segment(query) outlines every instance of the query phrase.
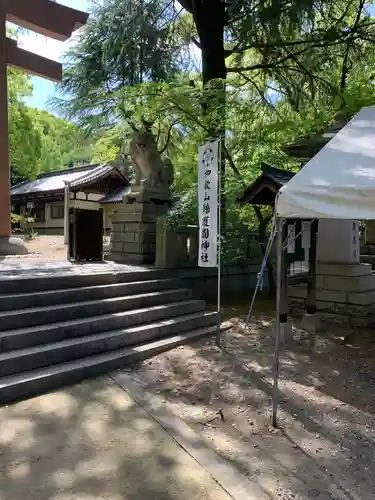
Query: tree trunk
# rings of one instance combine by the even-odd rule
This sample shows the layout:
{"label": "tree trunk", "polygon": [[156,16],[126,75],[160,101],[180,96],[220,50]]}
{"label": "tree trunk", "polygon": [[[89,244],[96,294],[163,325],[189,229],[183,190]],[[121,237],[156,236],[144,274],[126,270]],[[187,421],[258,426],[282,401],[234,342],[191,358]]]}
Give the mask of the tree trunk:
{"label": "tree trunk", "polygon": [[199,37],[202,54],[202,76],[204,85],[215,79],[220,79],[225,80],[227,76],[227,71],[225,62],[224,39],[224,29],[228,21],[227,15],[224,4],[215,0],[193,0],[192,8],[192,12],[194,20]]}
{"label": "tree trunk", "polygon": [[224,30],[228,22],[228,16],[225,4],[222,0],[180,0],[181,5],[192,14],[199,38],[199,42],[201,50],[203,90],[202,105],[207,121],[207,139],[213,139],[220,138],[222,151],[220,168],[221,180],[221,224],[225,232],[226,222],[225,172],[225,158],[223,152],[223,146],[225,139],[225,83],[227,76],[224,45]]}
{"label": "tree trunk", "polygon": [[192,12],[200,42],[202,62],[202,76],[204,89],[202,103],[203,109],[207,119],[207,125],[209,138],[219,138],[222,153],[220,165],[221,187],[221,225],[225,233],[226,221],[225,170],[225,158],[223,152],[223,144],[225,144],[225,82],[227,75],[227,71],[225,62],[224,39],[224,28],[228,20],[224,4],[220,1],[216,0],[193,0],[193,4]]}

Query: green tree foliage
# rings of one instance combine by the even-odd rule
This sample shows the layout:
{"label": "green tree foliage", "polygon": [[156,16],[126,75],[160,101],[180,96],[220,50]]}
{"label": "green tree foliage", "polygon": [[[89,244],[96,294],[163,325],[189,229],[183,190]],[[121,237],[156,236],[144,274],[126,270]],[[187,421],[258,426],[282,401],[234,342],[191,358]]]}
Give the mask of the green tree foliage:
{"label": "green tree foliage", "polygon": [[[302,163],[284,155],[281,146],[299,137],[318,132],[334,120],[336,111],[344,108],[349,117],[363,106],[375,103],[374,66],[375,21],[368,13],[366,5],[362,0],[319,1],[315,0],[292,1],[214,0],[181,0],[182,10],[172,3],[156,0],[149,2],[134,0],[125,7],[123,0],[110,0],[96,10],[92,21],[71,53],[63,87],[73,99],[62,103],[67,112],[89,131],[103,132],[94,148],[97,159],[112,159],[125,152],[134,128],[150,127],[158,141],[159,149],[170,157],[177,171],[174,186],[175,202],[170,218],[172,224],[196,222],[196,170],[198,145],[225,127],[225,142],[223,154],[226,160],[225,191],[228,206],[227,221],[229,231],[246,227],[256,228],[259,221],[252,208],[238,206],[235,199],[259,173],[262,160],[279,168],[298,169]],[[199,47],[202,55],[201,75],[192,65],[191,46]],[[160,41],[160,45],[148,43],[148,33]],[[261,216],[269,218],[267,210],[262,209]],[[237,250],[232,244],[233,256]]]}
{"label": "green tree foliage", "polygon": [[126,85],[135,85],[145,82],[166,80],[176,73],[182,63],[181,52],[181,44],[174,32],[172,20],[176,13],[170,0],[141,0],[124,3],[124,0],[110,0],[101,5],[97,6],[93,11],[84,34],[71,52],[67,54],[67,61],[62,88],[62,96],[69,95],[68,99],[61,98],[60,108],[71,117],[78,118],[87,125],[99,126],[103,127],[117,118],[118,113],[126,114],[126,109],[115,109],[120,104],[114,95]]}
{"label": "green tree foliage", "polygon": [[17,180],[29,177],[34,172],[37,167],[37,161],[40,157],[42,147],[41,140],[37,124],[33,120],[32,114],[22,99],[31,94],[32,90],[29,79],[22,73],[16,70],[8,69],[9,119],[9,145],[10,163],[12,167],[12,180]]}
{"label": "green tree foliage", "polygon": [[[296,108],[301,97],[311,96],[325,88],[333,98],[337,88],[325,78],[325,69],[333,64],[339,68],[336,75],[340,89],[345,87],[348,70],[355,60],[367,54],[375,39],[375,23],[367,12],[365,0],[318,0],[273,1],[233,0],[224,3],[220,0],[181,0],[182,10],[168,0],[133,0],[125,5],[123,0],[110,0],[95,9],[88,27],[75,49],[71,52],[63,88],[75,97],[69,105],[70,113],[87,121],[90,116],[111,115],[113,110],[112,93],[124,86],[153,81],[169,80],[179,71],[192,69],[188,48],[194,45],[200,48],[202,57],[202,80],[204,84],[218,79],[225,80],[229,74],[238,73],[260,93],[269,85],[276,85]],[[203,108],[212,98],[202,101]]]}
{"label": "green tree foliage", "polygon": [[38,163],[38,168],[40,172],[44,172],[53,170],[57,170],[72,163],[74,164],[81,163],[89,163],[92,157],[93,153],[92,149],[77,126],[70,122],[64,119],[56,117],[47,111],[34,109],[30,111],[38,127],[41,140],[42,149]]}
{"label": "green tree foliage", "polygon": [[35,109],[25,104],[24,98],[31,95],[32,89],[30,78],[18,70],[8,69],[9,111],[9,145],[12,185],[28,178],[35,178],[39,173],[62,168],[72,162],[77,163],[90,162],[93,155],[92,147],[78,127],[62,118],[58,118],[48,112]]}

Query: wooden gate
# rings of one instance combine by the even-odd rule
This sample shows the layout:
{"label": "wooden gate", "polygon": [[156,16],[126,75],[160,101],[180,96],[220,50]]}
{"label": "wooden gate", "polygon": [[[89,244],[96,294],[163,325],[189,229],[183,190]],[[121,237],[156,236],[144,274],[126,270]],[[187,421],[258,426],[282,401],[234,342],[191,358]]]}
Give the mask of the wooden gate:
{"label": "wooden gate", "polygon": [[103,210],[89,210],[74,208],[69,209],[69,233],[68,260],[85,261],[103,261]]}

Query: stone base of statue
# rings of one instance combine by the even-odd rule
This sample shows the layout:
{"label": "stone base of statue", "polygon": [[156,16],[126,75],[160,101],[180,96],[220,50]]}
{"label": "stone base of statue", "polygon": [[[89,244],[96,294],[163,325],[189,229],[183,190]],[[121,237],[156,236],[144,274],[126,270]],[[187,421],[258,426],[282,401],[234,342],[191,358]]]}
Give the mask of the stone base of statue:
{"label": "stone base of statue", "polygon": [[152,265],[155,263],[156,244],[156,218],[165,215],[169,207],[169,202],[170,198],[169,189],[165,190],[159,190],[145,189],[141,187],[132,186],[131,192],[126,195],[119,211],[113,216],[111,238],[110,252],[107,258],[113,261],[130,265]]}
{"label": "stone base of statue", "polygon": [[153,203],[157,205],[165,204],[169,206],[171,196],[170,194],[170,190],[168,186],[156,188],[146,187],[145,184],[142,184],[137,186],[131,185],[131,191],[125,197],[123,202],[124,204],[143,203]]}
{"label": "stone base of statue", "polygon": [[15,255],[24,255],[28,254],[28,249],[24,242],[21,238],[5,237],[0,237],[0,256]]}

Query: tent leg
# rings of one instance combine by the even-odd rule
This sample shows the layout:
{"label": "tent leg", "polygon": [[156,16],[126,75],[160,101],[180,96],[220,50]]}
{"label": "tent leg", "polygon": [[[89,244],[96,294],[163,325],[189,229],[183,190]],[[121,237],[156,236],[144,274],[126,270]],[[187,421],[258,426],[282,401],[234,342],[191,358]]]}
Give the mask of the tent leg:
{"label": "tent leg", "polygon": [[[292,322],[288,322],[288,314],[289,310],[288,303],[288,272],[287,253],[287,249],[285,248],[281,250],[281,268],[280,291],[280,310],[279,314],[280,320],[280,343],[289,343],[293,338]],[[282,241],[282,245],[286,245],[286,241],[288,236],[288,227],[285,220],[283,226],[281,229]]]}
{"label": "tent leg", "polygon": [[272,410],[272,424],[276,429],[277,425],[278,390],[279,370],[280,344],[280,326],[281,306],[282,266],[283,252],[282,247],[284,219],[277,218],[277,250],[276,248],[277,258],[276,295],[276,318],[275,325],[276,329],[275,334],[275,346],[273,372],[273,387]]}
{"label": "tent leg", "polygon": [[300,328],[306,331],[308,335],[310,350],[315,346],[316,334],[321,328],[319,316],[316,313],[316,249],[317,243],[318,221],[317,219],[312,222],[310,230],[309,268],[309,276],[307,288],[306,312],[301,321]]}

